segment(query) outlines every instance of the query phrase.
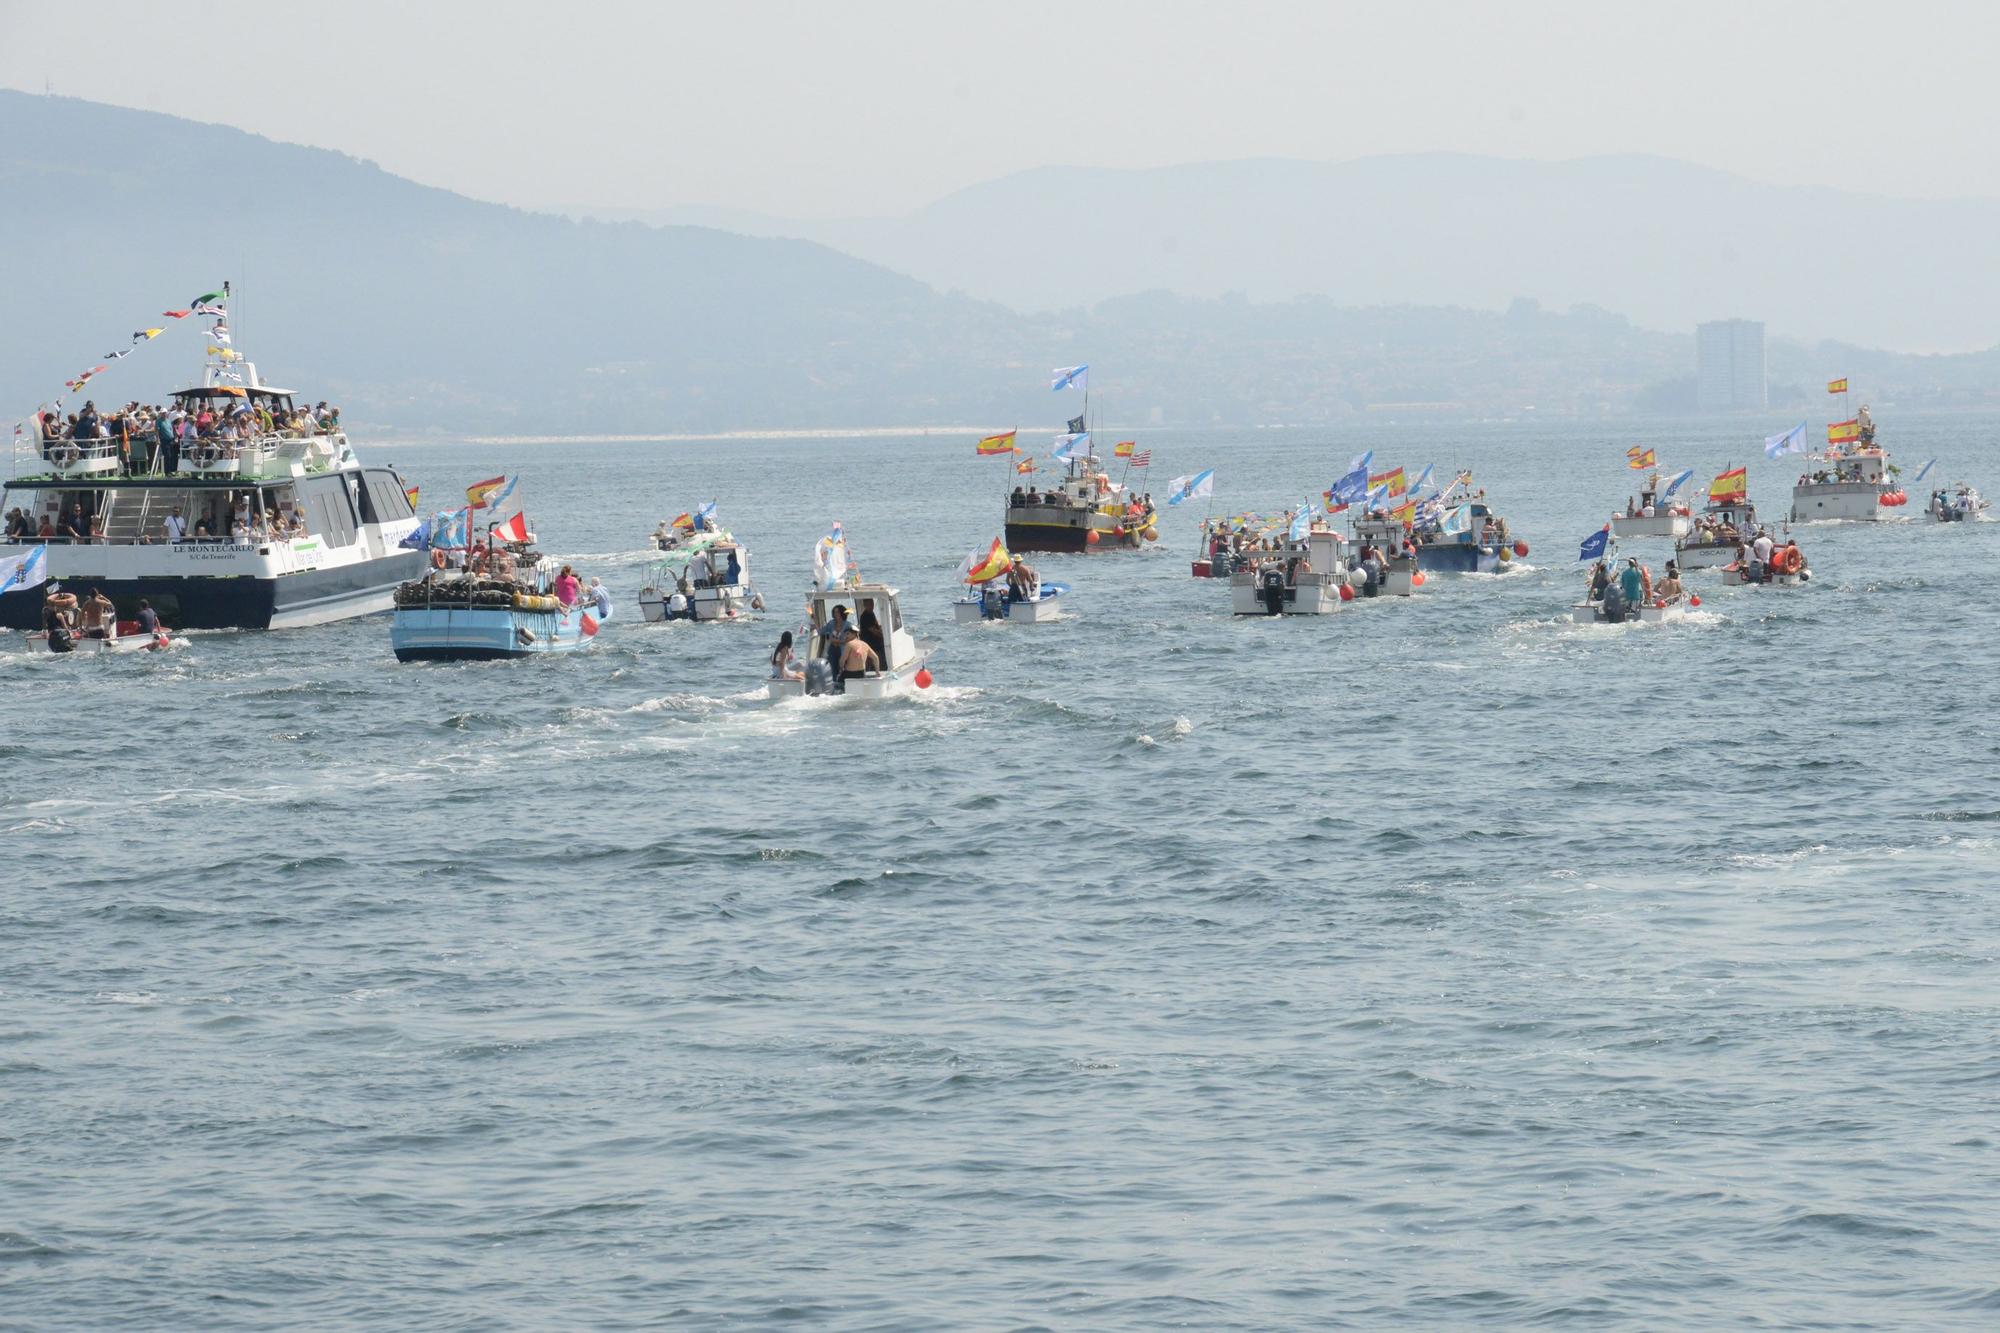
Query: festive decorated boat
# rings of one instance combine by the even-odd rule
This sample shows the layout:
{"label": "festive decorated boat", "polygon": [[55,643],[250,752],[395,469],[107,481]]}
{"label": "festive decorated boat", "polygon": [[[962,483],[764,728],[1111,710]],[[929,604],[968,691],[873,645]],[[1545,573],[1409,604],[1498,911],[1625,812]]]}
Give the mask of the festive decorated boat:
{"label": "festive decorated boat", "polygon": [[1674,498],[1673,492],[1678,489],[1678,481],[1662,492],[1660,473],[1656,468],[1650,472],[1638,496],[1629,501],[1625,511],[1610,517],[1613,534],[1621,539],[1646,538],[1678,539],[1688,533],[1694,524],[1688,504]]}
{"label": "festive decorated boat", "polygon": [[[14,535],[0,550],[47,542],[49,578],[101,588],[127,619],[147,599],[165,624],[177,628],[283,628],[313,625],[388,609],[395,585],[421,571],[423,556],[398,545],[418,525],[407,483],[390,467],[363,467],[336,417],[311,411],[294,391],[266,384],[231,343],[226,287],[175,317],[207,316],[209,357],[199,384],[177,391],[164,419],[121,417],[119,431],[74,439],[55,412],[37,416],[19,436],[34,455],[5,485],[0,508],[22,510],[35,530],[45,518],[54,536]],[[0,626],[23,629],[40,626],[41,594],[18,588],[0,595]],[[160,329],[133,335],[148,344]]]}
{"label": "festive decorated boat", "polygon": [[1414,509],[1409,532],[1418,568],[1427,572],[1496,573],[1514,559],[1528,556],[1528,544],[1511,534],[1508,522],[1486,503],[1484,490],[1474,490],[1471,473],[1462,471],[1442,493]]}
{"label": "festive decorated boat", "polygon": [[[1746,469],[1734,469],[1723,473],[1712,483],[1709,500],[1690,532],[1676,542],[1676,563],[1683,572],[1727,566],[1734,561],[1739,546],[1754,539],[1761,530],[1755,507],[1748,499],[1743,481]],[[1714,488],[1719,485],[1725,488],[1719,492]]]}
{"label": "festive decorated boat", "polygon": [[1961,482],[1952,487],[1939,489],[1931,493],[1926,508],[1927,515],[1937,522],[1960,522],[1975,518],[1989,507],[1978,491],[1966,483]]}
{"label": "festive decorated boat", "polygon": [[692,535],[664,555],[654,566],[639,594],[642,615],[648,623],[682,619],[700,622],[740,619],[763,606],[749,580],[748,552],[723,531],[713,529]]}
{"label": "festive decorated boat", "polygon": [[[768,695],[772,700],[835,695],[871,701],[911,694],[932,684],[925,662],[927,657],[902,620],[898,591],[889,585],[862,581],[838,522],[814,548],[814,587],[807,601],[806,649],[795,672],[769,680]],[[874,665],[843,671],[840,659],[852,640],[872,648]]]}
{"label": "festive decorated boat", "polygon": [[1900,506],[1907,497],[1894,485],[1888,452],[1878,444],[1870,412],[1864,404],[1854,420],[1829,426],[1829,442],[1823,453],[1810,456],[1808,469],[1794,486],[1790,518],[1792,522],[1825,520],[1870,521],[1888,517],[1887,511]]}
{"label": "festive decorated boat", "polygon": [[[1050,457],[1064,468],[1064,475],[1052,485],[1019,484],[1008,494],[1004,518],[1004,541],[1010,551],[1068,553],[1134,550],[1158,539],[1156,511],[1149,498],[1136,493],[1121,480],[1114,482],[1096,454],[1091,432],[1088,365],[1060,368],[1052,372],[1052,388],[1058,392],[1079,388],[1083,394],[1083,412],[1068,421],[1066,432],[1057,436]],[[1116,444],[1112,461],[1124,460],[1126,475],[1150,465],[1150,451],[1137,451],[1132,440]],[[1014,430],[979,441],[979,453],[1018,456]],[[1015,475],[1034,475],[1034,461],[1022,459]]]}
{"label": "festive decorated boat", "polygon": [[[467,549],[463,564],[453,567],[445,546],[432,546],[434,565],[422,578],[397,586],[390,644],[399,662],[489,660],[571,652],[590,645],[612,611],[609,596],[598,589],[596,598],[562,586],[567,567],[526,547],[491,547]],[[526,532],[525,516],[517,516],[517,529]]]}
{"label": "festive decorated boat", "polygon": [[1067,584],[1043,582],[1031,567],[1007,551],[997,538],[988,549],[973,551],[960,566],[959,578],[971,591],[954,602],[954,617],[957,622],[1004,621],[1034,623],[1055,619]]}
{"label": "festive decorated boat", "polygon": [[1241,616],[1324,615],[1340,611],[1343,602],[1353,599],[1364,576],[1348,564],[1347,542],[1340,534],[1322,523],[1293,536],[1288,533],[1275,549],[1248,553],[1234,563],[1228,576],[1233,614]]}

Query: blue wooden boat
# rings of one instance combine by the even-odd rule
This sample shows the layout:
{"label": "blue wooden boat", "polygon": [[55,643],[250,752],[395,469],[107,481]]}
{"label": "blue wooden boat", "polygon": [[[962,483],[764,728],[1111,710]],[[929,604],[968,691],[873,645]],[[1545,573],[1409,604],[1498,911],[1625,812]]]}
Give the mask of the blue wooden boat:
{"label": "blue wooden boat", "polygon": [[390,643],[399,662],[489,660],[576,651],[589,645],[609,612],[588,600],[571,607],[561,606],[549,590],[556,564],[544,558],[534,566],[530,577],[505,579],[471,577],[457,571],[441,570],[397,588]]}

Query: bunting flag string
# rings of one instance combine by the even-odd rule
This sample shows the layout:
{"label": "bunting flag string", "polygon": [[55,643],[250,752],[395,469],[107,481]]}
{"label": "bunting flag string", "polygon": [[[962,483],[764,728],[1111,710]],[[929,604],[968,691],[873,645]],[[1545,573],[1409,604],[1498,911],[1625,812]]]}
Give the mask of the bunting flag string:
{"label": "bunting flag string", "polygon": [[[241,360],[241,354],[229,349],[225,286],[223,290],[205,293],[184,309],[172,309],[162,312],[165,317],[182,319],[194,314],[207,314],[216,316],[207,353],[225,362]],[[84,371],[64,382],[66,389],[73,393],[81,391],[92,379],[109,369],[110,364],[130,355],[140,345],[157,339],[164,331],[164,326],[135,329],[131,334],[130,346],[102,355],[101,363]],[[59,414],[63,400],[57,399],[53,406]]]}

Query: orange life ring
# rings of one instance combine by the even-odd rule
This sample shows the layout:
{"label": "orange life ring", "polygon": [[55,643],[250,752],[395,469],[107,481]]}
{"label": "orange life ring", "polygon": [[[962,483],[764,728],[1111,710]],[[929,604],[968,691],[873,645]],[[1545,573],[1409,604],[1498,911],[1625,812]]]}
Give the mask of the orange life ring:
{"label": "orange life ring", "polygon": [[434,569],[443,570],[447,564],[447,558],[445,552],[438,548],[433,548],[431,554],[431,564]]}
{"label": "orange life ring", "polygon": [[1795,547],[1786,547],[1779,550],[1774,557],[1774,565],[1781,574],[1792,574],[1798,572],[1803,563],[1802,551]]}

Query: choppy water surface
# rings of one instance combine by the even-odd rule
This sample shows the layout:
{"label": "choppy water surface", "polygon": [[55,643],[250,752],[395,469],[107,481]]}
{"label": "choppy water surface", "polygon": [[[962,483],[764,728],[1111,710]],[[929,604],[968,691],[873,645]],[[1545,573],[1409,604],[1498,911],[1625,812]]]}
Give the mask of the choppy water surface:
{"label": "choppy water surface", "polygon": [[[438,501],[474,478],[516,469],[546,546],[610,582],[623,610],[592,654],[507,665],[397,666],[382,618],[278,635],[205,634],[164,660],[3,659],[6,877],[0,903],[0,1322],[35,1327],[514,1327],[795,1322],[846,1327],[1424,1325],[1541,1321],[1623,1326],[1990,1325],[2000,1316],[2000,1013],[1993,575],[2000,523],[1802,528],[1819,581],[1796,592],[1725,590],[1702,574],[1703,614],[1661,629],[1570,627],[1575,542],[1631,490],[1622,448],[1639,440],[1704,477],[1757,451],[1750,428],[1378,427],[1335,432],[1154,433],[1155,479],[1216,465],[1221,509],[1279,509],[1324,486],[1361,447],[1410,465],[1471,466],[1535,550],[1503,578],[1435,576],[1419,598],[1319,620],[1233,621],[1222,589],[1186,577],[1196,514],[1175,513],[1156,554],[1040,562],[1074,587],[1068,619],[1043,627],[953,625],[951,568],[996,529],[1001,472],[962,439],[780,440],[569,448],[377,447]],[[810,541],[835,517],[938,652],[930,697],[887,707],[761,701],[764,655],[804,594]],[[644,626],[634,604],[653,522],[713,495],[775,609],[755,627]],[[1898,459],[2000,488],[1991,418],[1886,420]],[[1778,518],[1797,470],[1754,458],[1752,497]]]}

